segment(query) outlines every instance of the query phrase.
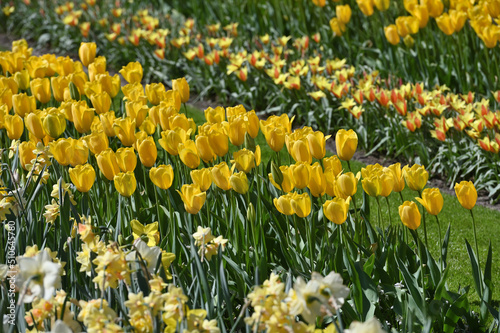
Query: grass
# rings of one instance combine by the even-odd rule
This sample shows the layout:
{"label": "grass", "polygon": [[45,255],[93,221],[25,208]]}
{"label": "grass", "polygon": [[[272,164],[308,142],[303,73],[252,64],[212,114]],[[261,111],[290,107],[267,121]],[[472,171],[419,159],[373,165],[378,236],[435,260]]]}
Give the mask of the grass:
{"label": "grass", "polygon": [[[479,306],[479,298],[474,291],[471,267],[465,243],[466,238],[474,249],[474,240],[472,228],[472,219],[469,211],[462,207],[455,196],[442,193],[444,200],[444,206],[439,216],[443,239],[449,224],[451,226],[450,241],[448,251],[447,263],[450,267],[450,273],[448,277],[448,284],[451,290],[457,290],[470,285],[469,299],[474,305]],[[500,238],[495,236],[494,232],[498,229],[498,224],[500,220],[500,212],[492,210],[482,206],[476,206],[473,210],[476,221],[479,251],[479,258],[483,271],[487,255],[488,246],[491,241],[493,252],[492,275],[492,281],[500,281],[500,260],[496,249],[500,247]],[[381,218],[383,225],[388,226],[391,220],[393,224],[401,222],[398,211],[398,207],[402,202],[399,193],[393,193],[389,196],[390,212],[385,201],[381,199]],[[439,258],[439,240],[438,229],[435,217],[430,215],[425,212],[429,249],[435,259]],[[263,162],[269,161],[275,154],[268,146],[261,132],[255,141],[261,148]],[[206,121],[203,112],[196,108],[188,106],[189,115],[199,125]],[[370,198],[370,220],[373,226],[378,223],[377,212],[378,207],[375,198]],[[404,200],[416,201],[417,192],[406,188],[401,192]],[[363,189],[359,181],[356,197],[357,207],[361,207]],[[356,161],[351,161],[352,172],[356,173],[367,165]],[[281,151],[281,157],[282,163],[288,163],[288,154]],[[419,236],[424,239],[423,223],[418,230]],[[493,293],[493,299],[498,299],[498,293]],[[348,170],[347,163],[343,162],[344,169]],[[331,152],[327,152],[327,156],[333,155]],[[419,205],[423,214],[425,210]]]}

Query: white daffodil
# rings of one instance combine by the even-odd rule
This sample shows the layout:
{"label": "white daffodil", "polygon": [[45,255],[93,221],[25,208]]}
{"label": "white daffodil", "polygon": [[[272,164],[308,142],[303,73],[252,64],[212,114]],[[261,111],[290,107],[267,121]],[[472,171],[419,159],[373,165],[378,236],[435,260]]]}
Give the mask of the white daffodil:
{"label": "white daffodil", "polygon": [[62,268],[61,264],[53,262],[48,252],[46,251],[42,251],[32,257],[18,257],[19,272],[16,278],[16,283],[24,294],[23,299],[25,303],[31,303],[36,296],[46,299],[50,299],[57,288],[61,288],[61,280]]}
{"label": "white daffodil", "polygon": [[[143,240],[139,238],[134,241],[134,245],[137,251],[133,251],[127,254],[126,259],[128,261],[133,261],[142,259],[145,262],[148,272],[153,275],[157,265],[158,260],[161,255],[161,250],[158,246],[149,247]],[[138,251],[140,257],[136,255]]]}

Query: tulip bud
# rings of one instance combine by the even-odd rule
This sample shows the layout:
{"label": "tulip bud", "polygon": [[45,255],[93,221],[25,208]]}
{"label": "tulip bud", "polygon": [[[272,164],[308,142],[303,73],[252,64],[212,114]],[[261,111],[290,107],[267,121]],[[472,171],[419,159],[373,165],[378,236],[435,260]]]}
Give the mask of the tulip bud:
{"label": "tulip bud", "polygon": [[419,210],[417,206],[414,202],[405,201],[402,205],[399,206],[399,213],[402,223],[410,229],[415,230],[420,226],[421,220],[421,215]]}
{"label": "tulip bud", "polygon": [[161,166],[151,168],[150,173],[149,171],[149,176],[152,182],[158,187],[164,190],[166,190],[171,187],[173,181],[174,175],[173,170],[171,165],[159,165]]}
{"label": "tulip bud", "polygon": [[94,168],[89,164],[83,165],[78,165],[74,168],[69,168],[69,173],[72,183],[74,184],[78,191],[84,193],[89,191],[93,184],[96,176]]}
{"label": "tulip bud", "polygon": [[74,100],[78,101],[81,98],[80,93],[77,87],[73,81],[72,80],[69,84],[69,88],[70,94],[71,99]]}
{"label": "tulip bud", "polygon": [[280,186],[282,185],[284,179],[283,174],[279,167],[276,165],[274,161],[271,161],[271,172],[273,180]]}
{"label": "tulip bud", "polygon": [[474,185],[471,181],[464,181],[455,184],[455,192],[460,203],[464,208],[471,210],[475,206],[477,199],[477,192]]}
{"label": "tulip bud", "polygon": [[256,220],[256,212],[253,204],[250,202],[247,209],[247,214],[246,216],[248,221],[253,224]]}
{"label": "tulip bud", "polygon": [[113,178],[115,187],[116,189],[120,194],[121,195],[125,197],[129,197],[135,192],[136,188],[137,185],[135,176],[133,172],[128,172],[124,173],[119,173]]}
{"label": "tulip bud", "polygon": [[251,137],[249,133],[247,133],[249,132],[245,133],[244,143],[244,147],[249,150],[253,152],[255,152],[256,147],[255,140]]}

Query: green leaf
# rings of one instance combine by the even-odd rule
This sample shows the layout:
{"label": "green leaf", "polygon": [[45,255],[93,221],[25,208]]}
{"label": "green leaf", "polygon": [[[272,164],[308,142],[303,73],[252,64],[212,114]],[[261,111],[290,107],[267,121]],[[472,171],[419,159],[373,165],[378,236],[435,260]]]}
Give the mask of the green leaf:
{"label": "green leaf", "polygon": [[480,299],[483,299],[482,294],[481,288],[482,284],[482,281],[480,276],[481,272],[477,259],[476,255],[470,245],[468,241],[465,239],[467,249],[471,264],[473,278],[476,291]]}
{"label": "green leaf", "polygon": [[467,294],[462,294],[456,301],[452,303],[450,307],[446,313],[444,320],[444,324],[443,331],[446,333],[452,333],[454,332],[459,319],[467,312],[469,311],[469,305],[467,297]]}

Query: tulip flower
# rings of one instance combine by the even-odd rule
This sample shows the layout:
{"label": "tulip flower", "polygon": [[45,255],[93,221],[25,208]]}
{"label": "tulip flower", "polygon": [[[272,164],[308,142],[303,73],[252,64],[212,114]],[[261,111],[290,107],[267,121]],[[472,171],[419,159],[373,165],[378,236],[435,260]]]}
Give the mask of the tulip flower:
{"label": "tulip flower", "polygon": [[21,165],[23,169],[28,170],[27,165],[30,164],[33,159],[36,159],[36,155],[32,152],[36,148],[35,144],[31,141],[25,141],[19,144],[19,160]]}
{"label": "tulip flower", "polygon": [[394,181],[393,172],[389,169],[388,168],[384,168],[379,176],[380,177],[381,191],[380,196],[387,198],[390,194],[392,191],[394,187]]}
{"label": "tulip flower", "polygon": [[21,90],[26,90],[29,88],[30,78],[28,71],[25,68],[24,70],[14,73],[13,77],[17,84],[18,84],[18,88]]}
{"label": "tulip flower", "polygon": [[130,172],[122,173],[118,173],[113,177],[115,187],[116,189],[120,194],[121,195],[125,197],[129,197],[135,192],[136,188],[137,185],[136,180],[134,173],[129,171]]}
{"label": "tulip flower", "polygon": [[283,178],[281,184],[278,184],[274,178],[272,173],[269,173],[268,175],[271,182],[275,187],[281,190],[286,193],[290,192],[294,189],[294,185],[293,183],[291,174],[290,169],[288,166],[280,166],[279,169]]}
{"label": "tulip flower", "polygon": [[37,79],[33,79],[30,83],[31,91],[33,95],[39,101],[43,104],[45,104],[49,102],[51,98],[51,89],[50,80],[47,78],[39,78]]}
{"label": "tulip flower", "polygon": [[89,132],[95,115],[95,109],[88,108],[86,102],[82,101],[73,103],[71,110],[72,112],[72,117],[75,128],[79,133],[84,133]]}
{"label": "tulip flower", "polygon": [[116,134],[114,129],[113,126],[115,119],[116,119],[114,111],[110,111],[99,115],[102,127],[105,133],[108,137],[114,137]]}
{"label": "tulip flower", "polygon": [[181,191],[177,191],[181,197],[181,198],[184,203],[185,211],[191,214],[197,214],[200,210],[204,204],[206,200],[206,192],[202,192],[199,186],[195,184],[188,185],[186,184],[181,187]]}
{"label": "tulip flower", "polygon": [[394,24],[392,24],[384,28],[384,31],[386,38],[390,44],[395,45],[397,45],[400,41],[400,37],[397,30],[397,26]]}
{"label": "tulip flower", "polygon": [[317,131],[315,132],[307,135],[307,139],[309,144],[310,151],[312,156],[317,159],[321,159],[325,156],[326,150],[325,146],[326,142],[330,137],[330,135],[329,135],[325,137],[323,133],[321,131]]}
{"label": "tulip flower", "polygon": [[291,196],[292,195],[288,194],[287,195],[281,196],[278,198],[274,198],[273,202],[277,210],[282,214],[290,216],[294,214],[294,211],[292,207],[291,200]]}
{"label": "tulip flower", "polygon": [[202,192],[203,191],[204,192],[208,190],[212,184],[212,176],[211,172],[209,168],[205,168],[197,170],[192,170],[190,173],[193,183],[199,185]]}
{"label": "tulip flower", "polygon": [[173,181],[174,175],[173,170],[171,165],[159,165],[161,166],[151,168],[149,172],[149,176],[152,182],[158,187],[164,190],[166,190],[171,187]]}
{"label": "tulip flower", "polygon": [[112,103],[111,98],[107,92],[103,91],[103,92],[91,95],[90,97],[92,104],[92,105],[95,109],[96,113],[99,115],[106,113],[110,110],[111,104]]}
{"label": "tulip flower", "polygon": [[217,156],[221,157],[225,156],[228,152],[229,148],[229,142],[228,137],[221,128],[220,132],[219,130],[214,130],[209,132],[208,135],[210,145],[212,149]]}
{"label": "tulip flower", "polygon": [[59,137],[65,131],[66,127],[66,120],[63,114],[56,109],[50,109],[47,113],[42,122],[43,128],[46,134],[55,139]]}
{"label": "tulip flower", "polygon": [[311,166],[308,164],[303,162],[301,163],[299,162],[294,165],[290,165],[289,170],[290,168],[290,172],[291,178],[295,188],[300,189],[306,188],[309,183],[310,179]]}
{"label": "tulip flower", "polygon": [[337,5],[336,8],[336,16],[340,23],[344,24],[344,25],[348,23],[350,21],[352,12],[350,7],[349,4],[345,4],[347,5]]}
{"label": "tulip flower", "polygon": [[346,199],[353,196],[357,193],[357,186],[359,179],[351,172],[350,172],[336,176],[336,183],[335,192],[336,196],[341,198]]}
{"label": "tulip flower", "polygon": [[69,89],[69,84],[71,81],[69,76],[59,76],[57,77],[51,77],[51,80],[52,92],[55,100],[59,102],[66,100],[65,96],[65,92]]}
{"label": "tulip flower", "polygon": [[161,132],[162,138],[158,140],[163,149],[165,149],[170,155],[177,156],[179,153],[179,145],[187,140],[188,140],[189,136],[183,128],[177,128],[173,130],[169,130]]}
{"label": "tulip flower", "polygon": [[135,131],[136,125],[135,120],[133,120],[129,117],[122,119],[116,119],[113,124],[113,128],[115,132],[115,134],[119,139],[124,146],[131,146],[136,142]]}
{"label": "tulip flower", "polygon": [[24,130],[24,126],[22,118],[18,115],[11,115],[7,114],[4,118],[4,126],[7,132],[7,136],[12,140],[16,140],[20,138]]}
{"label": "tulip flower", "polygon": [[394,181],[393,192],[400,192],[404,189],[405,185],[404,177],[403,174],[400,163],[396,163],[392,165],[391,164],[388,168],[392,171]]}
{"label": "tulip flower", "polygon": [[179,144],[178,147],[179,156],[182,162],[191,169],[194,169],[198,167],[200,163],[200,159],[196,145],[194,141],[190,140],[186,140],[185,142]]}
{"label": "tulip flower", "polygon": [[373,2],[376,7],[379,11],[386,11],[390,6],[390,0],[373,0]]}
{"label": "tulip flower", "polygon": [[356,0],[357,3],[359,8],[361,11],[365,16],[369,16],[373,15],[374,9],[374,5],[373,0]]}
{"label": "tulip flower", "polygon": [[409,188],[415,191],[422,191],[426,184],[428,180],[429,175],[424,166],[421,166],[415,163],[411,168],[406,165],[403,169],[403,174],[407,184]]}
{"label": "tulip flower", "polygon": [[351,199],[351,196],[346,199],[336,197],[331,200],[327,200],[323,205],[323,212],[327,219],[334,223],[339,225],[344,223],[346,221]]}
{"label": "tulip flower", "polygon": [[443,198],[438,188],[427,188],[422,191],[422,197],[415,198],[426,210],[430,215],[435,215],[435,216],[439,214],[443,207]]}
{"label": "tulip flower", "polygon": [[257,166],[256,161],[255,154],[251,151],[245,148],[242,149],[234,153],[233,154],[235,166],[238,170],[247,173]]}
{"label": "tulip flower", "polygon": [[242,194],[246,194],[247,193],[249,188],[249,184],[248,179],[245,172],[242,171],[231,175],[229,179],[230,184],[232,189],[238,193]]}
{"label": "tulip flower", "polygon": [[309,194],[305,193],[301,194],[297,194],[294,192],[291,197],[291,205],[293,210],[296,215],[302,218],[304,218],[308,216],[311,212],[311,200],[309,196]]}
{"label": "tulip flower", "polygon": [[99,168],[104,176],[109,180],[113,180],[118,173],[120,173],[120,169],[118,165],[114,151],[110,147],[96,156],[97,163]]}
{"label": "tulip flower", "polygon": [[180,95],[182,103],[186,103],[189,99],[190,95],[189,86],[185,78],[181,78],[173,80],[172,81],[172,88],[174,91],[178,91]]}
{"label": "tulip flower", "polygon": [[311,164],[312,160],[312,156],[310,150],[309,145],[306,138],[302,138],[304,139],[297,140],[292,143],[291,144],[291,149],[290,154],[295,161],[298,162],[303,162],[309,164]]}
{"label": "tulip flower", "polygon": [[209,137],[205,135],[198,135],[195,141],[199,156],[202,158],[205,163],[208,163],[215,159],[216,156],[214,152],[211,147]]}
{"label": "tulip flower", "polygon": [[85,43],[82,42],[81,44],[78,52],[80,60],[85,67],[88,67],[90,63],[94,61],[96,54],[96,43],[93,42]]}
{"label": "tulip flower", "polygon": [[30,133],[31,135],[35,136],[39,140],[43,139],[46,135],[46,134],[42,125],[42,121],[41,121],[39,113],[30,113],[26,115],[25,120],[26,127]]}
{"label": "tulip flower", "polygon": [[108,138],[102,130],[98,131],[94,131],[89,135],[83,137],[83,139],[86,143],[92,154],[97,155],[108,148],[109,147],[109,143]]}
{"label": "tulip flower", "polygon": [[221,123],[226,120],[225,119],[225,111],[223,107],[219,106],[214,109],[212,107],[208,107],[204,112],[207,122],[212,123]]}
{"label": "tulip flower", "polygon": [[83,165],[78,165],[74,168],[69,168],[69,174],[72,182],[75,186],[78,191],[85,193],[89,191],[93,185],[96,177],[95,171],[93,167],[89,164],[85,164]]}
{"label": "tulip flower", "polygon": [[142,140],[137,140],[137,149],[141,163],[147,168],[151,167],[155,164],[157,156],[157,151],[156,144],[153,137],[149,136]]}
{"label": "tulip flower", "polygon": [[231,185],[229,181],[230,175],[231,177],[231,172],[226,162],[223,162],[217,165],[216,165],[210,169],[211,171],[213,181],[216,185],[218,187],[223,190],[227,190],[231,189]]}
{"label": "tulip flower", "polygon": [[362,179],[362,186],[365,192],[369,195],[373,197],[377,197],[381,195],[382,191],[382,187],[381,180],[378,174],[372,174],[367,177]]}
{"label": "tulip flower", "polygon": [[129,147],[127,148],[119,148],[115,153],[116,160],[118,165],[121,172],[125,172],[129,171],[133,172],[135,170],[137,163],[137,156],[133,147]]}
{"label": "tulip flower", "polygon": [[150,103],[154,105],[158,105],[162,99],[165,92],[166,91],[164,85],[161,83],[154,83],[146,85],[145,89],[147,98]]}
{"label": "tulip flower", "polygon": [[19,93],[21,94],[16,94],[12,96],[12,105],[15,113],[21,117],[24,118],[26,114],[34,112],[36,109],[36,100],[34,96],[29,96],[24,93]]}
{"label": "tulip flower", "polygon": [[471,181],[464,181],[455,184],[455,192],[458,199],[461,205],[465,208],[471,210],[475,206],[477,199],[477,192],[474,185]]}
{"label": "tulip flower", "polygon": [[342,129],[337,132],[335,140],[337,153],[338,157],[342,160],[347,161],[351,160],[357,148],[358,140],[357,134],[351,129],[347,131]]}
{"label": "tulip flower", "polygon": [[314,197],[319,197],[325,194],[326,188],[326,179],[324,174],[323,169],[319,163],[320,162],[315,162],[310,168],[310,173],[309,182],[307,186]]}
{"label": "tulip flower", "polygon": [[84,143],[84,141],[80,139],[76,139],[68,138],[67,140],[70,145],[67,151],[60,152],[69,156],[69,164],[74,167],[78,165],[87,163],[89,152],[89,150]]}
{"label": "tulip flower", "polygon": [[402,223],[410,229],[415,230],[420,226],[421,220],[421,215],[417,205],[416,206],[415,202],[406,201],[401,205],[399,207],[399,213]]}
{"label": "tulip flower", "polygon": [[240,116],[235,118],[228,123],[227,128],[227,133],[230,140],[232,144],[236,146],[240,146],[242,145],[244,141],[245,135],[247,132],[248,125],[244,118]]}
{"label": "tulip flower", "polygon": [[273,151],[278,152],[282,149],[285,142],[285,135],[286,133],[282,126],[278,126],[274,127],[271,125],[272,126],[267,126],[263,131],[266,141],[269,146]]}
{"label": "tulip flower", "polygon": [[128,66],[123,66],[122,68],[119,72],[127,82],[132,83],[141,82],[143,75],[143,70],[142,65],[138,62],[131,62],[126,65]]}

